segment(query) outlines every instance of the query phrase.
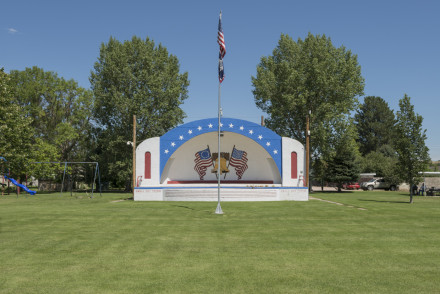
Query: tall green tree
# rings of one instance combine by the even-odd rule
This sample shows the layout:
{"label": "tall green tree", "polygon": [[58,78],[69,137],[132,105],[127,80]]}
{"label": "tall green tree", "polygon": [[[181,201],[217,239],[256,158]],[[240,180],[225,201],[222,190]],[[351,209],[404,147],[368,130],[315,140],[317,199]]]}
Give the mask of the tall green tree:
{"label": "tall green tree", "polygon": [[312,153],[316,158],[327,155],[331,151],[328,145],[334,135],[332,131],[338,123],[335,118],[347,119],[351,111],[355,110],[358,104],[358,96],[363,95],[364,81],[356,55],[342,46],[337,48],[332,44],[331,39],[323,35],[314,35],[310,34],[303,40],[299,39],[295,42],[290,36],[282,34],[272,56],[262,57],[260,63],[257,67],[257,75],[251,79],[254,87],[253,93],[257,107],[267,113],[266,125],[281,135],[293,138],[305,144],[305,128],[306,116],[311,110],[311,143]]}
{"label": "tall green tree", "polygon": [[[327,155],[320,158],[326,162],[326,167],[323,175],[325,180],[337,184],[339,193],[344,183],[357,181],[359,177],[361,165],[360,164],[360,156],[355,139],[356,130],[351,120],[347,120],[344,124],[340,123],[338,124],[339,128],[333,129],[333,139],[330,143],[331,151],[324,153]],[[344,121],[340,119],[337,121],[341,122]]]}
{"label": "tall green tree", "polygon": [[167,49],[161,45],[156,46],[154,42],[148,38],[144,40],[134,36],[130,41],[120,42],[112,37],[108,42],[101,45],[99,56],[90,77],[91,86],[96,99],[94,114],[97,125],[96,132],[98,157],[103,176],[107,180],[114,180],[115,184],[130,183],[132,161],[131,156],[131,150],[125,142],[132,141],[132,116],[137,114],[137,123],[138,127],[137,136],[139,140],[161,135],[182,122],[185,115],[181,107],[188,94],[187,88],[189,84],[187,73],[180,73],[180,67],[177,57],[168,53]]}
{"label": "tall green tree", "polygon": [[26,116],[19,105],[14,101],[9,83],[10,77],[1,68],[0,73],[0,155],[8,160],[7,166],[10,172],[13,177],[19,177],[26,173],[30,154],[32,153],[32,142],[33,130],[31,126],[32,118]]}
{"label": "tall green tree", "polygon": [[374,96],[368,96],[364,98],[364,102],[357,111],[354,118],[358,133],[358,137],[357,141],[359,144],[359,150],[364,155],[374,151],[378,151],[382,146],[387,145],[392,146],[396,134],[395,127],[395,116],[393,110],[390,109],[388,103],[383,98]]}
{"label": "tall green tree", "polygon": [[14,90],[10,85],[10,76],[1,69],[0,74],[0,155],[7,159],[7,164],[4,163],[4,173],[7,167],[11,176],[22,181],[28,175],[32,175],[37,177],[46,174],[52,174],[54,170],[48,167],[44,168],[31,163],[38,161],[52,161],[57,160],[56,152],[52,146],[35,136],[35,130],[32,125],[33,119],[17,101],[13,96]]}
{"label": "tall green tree", "polygon": [[78,86],[77,82],[73,80],[66,80],[54,72],[46,71],[35,66],[22,71],[14,70],[10,72],[10,80],[9,84],[11,88],[13,97],[22,108],[25,115],[33,118],[31,125],[34,128],[36,137],[41,138],[42,142],[55,146],[58,154],[61,160],[66,161],[85,160],[86,147],[90,139],[90,132],[91,126],[90,121],[93,108],[93,97],[91,91]]}
{"label": "tall green tree", "polygon": [[428,153],[429,149],[425,144],[425,140],[427,139],[426,130],[422,128],[423,117],[414,112],[414,107],[411,103],[410,97],[405,94],[403,98],[399,102],[399,107],[400,109],[397,113],[397,121],[396,128],[398,136],[395,142],[395,149],[398,155],[397,171],[401,179],[410,185],[410,203],[413,203],[412,185],[421,181],[421,177],[418,173],[426,170],[430,161]]}

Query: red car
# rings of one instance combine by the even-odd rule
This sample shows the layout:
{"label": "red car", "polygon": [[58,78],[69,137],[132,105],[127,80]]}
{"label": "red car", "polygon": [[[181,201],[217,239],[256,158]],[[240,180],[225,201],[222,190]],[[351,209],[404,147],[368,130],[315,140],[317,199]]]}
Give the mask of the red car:
{"label": "red car", "polygon": [[359,183],[348,183],[344,185],[344,189],[355,190],[353,189],[359,190],[360,188],[360,187]]}

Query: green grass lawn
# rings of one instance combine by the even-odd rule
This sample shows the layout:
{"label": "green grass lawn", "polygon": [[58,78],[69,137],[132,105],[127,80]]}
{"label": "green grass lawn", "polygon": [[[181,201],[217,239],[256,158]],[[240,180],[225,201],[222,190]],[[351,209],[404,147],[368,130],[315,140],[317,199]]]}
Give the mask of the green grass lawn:
{"label": "green grass lawn", "polygon": [[409,196],[398,192],[359,192],[344,193],[313,193],[313,197],[337,202],[343,205],[315,200],[304,202],[222,202],[224,215],[215,215],[216,202],[155,202],[113,201],[131,196],[127,194],[104,194],[91,199],[83,195],[38,194],[34,196],[0,196],[0,293],[438,293],[440,289],[440,197],[415,197],[413,204],[408,204]]}

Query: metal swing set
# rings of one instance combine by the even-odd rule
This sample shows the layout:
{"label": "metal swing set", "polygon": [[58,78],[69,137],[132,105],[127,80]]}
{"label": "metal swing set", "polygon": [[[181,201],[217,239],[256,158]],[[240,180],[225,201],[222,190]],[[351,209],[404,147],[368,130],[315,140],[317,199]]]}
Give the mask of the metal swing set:
{"label": "metal swing set", "polygon": [[[92,184],[91,194],[91,198],[93,198],[95,187],[95,183],[98,178],[99,195],[102,196],[101,186],[101,182],[99,168],[99,163],[97,162],[35,162],[33,163],[40,164],[64,164],[63,178],[62,181],[60,192],[60,196],[62,196],[62,193],[64,189],[64,185],[66,177],[67,172],[67,168],[70,163],[70,165],[77,164],[93,164],[95,165],[94,172],[94,176]],[[72,184],[70,189],[71,195],[72,197]]]}

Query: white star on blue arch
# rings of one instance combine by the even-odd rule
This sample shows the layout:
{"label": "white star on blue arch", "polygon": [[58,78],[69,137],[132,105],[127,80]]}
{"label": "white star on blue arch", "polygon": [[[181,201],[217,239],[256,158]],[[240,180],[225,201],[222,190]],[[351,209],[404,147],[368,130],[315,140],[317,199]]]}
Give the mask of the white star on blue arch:
{"label": "white star on blue arch", "polygon": [[[280,136],[271,130],[258,124],[244,120],[229,118],[221,118],[221,129],[229,132],[233,132],[248,137],[265,149],[270,156],[272,157],[278,168],[281,176],[282,175],[281,142],[281,136]],[[169,131],[160,138],[160,174],[161,176],[166,164],[174,152],[181,146],[189,140],[203,134],[213,132],[217,132],[218,128],[218,118],[210,118],[208,119],[198,120],[181,125]],[[254,134],[261,136],[265,140],[262,140]],[[172,143],[175,143],[172,149],[169,148]],[[239,128],[235,128],[234,126],[240,126]],[[196,132],[192,131],[194,130],[199,130]],[[182,135],[186,133],[186,137]]]}

